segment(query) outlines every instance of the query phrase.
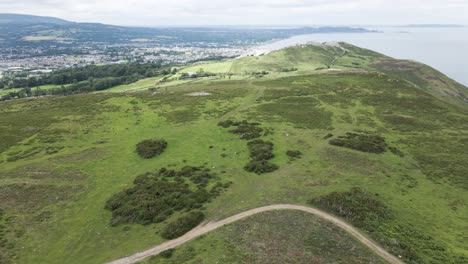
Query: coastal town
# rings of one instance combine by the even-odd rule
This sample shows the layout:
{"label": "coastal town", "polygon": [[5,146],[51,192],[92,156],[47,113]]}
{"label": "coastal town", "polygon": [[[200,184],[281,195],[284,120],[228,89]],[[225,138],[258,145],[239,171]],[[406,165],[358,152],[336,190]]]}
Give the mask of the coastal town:
{"label": "coastal town", "polygon": [[224,44],[202,43],[195,43],[163,46],[150,43],[140,43],[136,44],[126,44],[106,45],[102,44],[76,45],[67,46],[61,45],[54,46],[44,45],[9,48],[0,48],[0,77],[7,75],[15,75],[18,77],[37,77],[49,73],[54,70],[75,67],[80,67],[93,64],[97,65],[120,64],[135,62],[140,63],[160,63],[163,65],[179,65],[191,62],[214,59],[236,57],[243,54],[248,49],[243,46],[235,46]]}

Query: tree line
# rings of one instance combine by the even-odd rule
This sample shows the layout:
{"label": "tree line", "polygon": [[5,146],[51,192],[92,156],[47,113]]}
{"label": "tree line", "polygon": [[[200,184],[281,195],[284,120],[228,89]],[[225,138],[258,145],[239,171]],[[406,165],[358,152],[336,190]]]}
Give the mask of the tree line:
{"label": "tree line", "polygon": [[[4,78],[0,80],[0,89],[19,88],[22,89],[12,91],[0,98],[0,100],[5,100],[35,96],[54,95],[65,95],[104,90],[118,85],[129,84],[144,78],[153,77],[159,75],[165,75],[175,72],[168,67],[163,68],[160,63],[148,63],[146,64],[118,64],[98,66],[92,65],[82,67],[58,70],[42,77],[22,78]],[[44,90],[39,87],[43,85],[59,85],[60,88]]]}

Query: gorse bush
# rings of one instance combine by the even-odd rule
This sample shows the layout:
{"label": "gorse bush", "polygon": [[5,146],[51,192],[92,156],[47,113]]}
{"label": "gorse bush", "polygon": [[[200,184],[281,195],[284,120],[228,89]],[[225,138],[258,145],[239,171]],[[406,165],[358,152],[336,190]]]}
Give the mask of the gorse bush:
{"label": "gorse bush", "polygon": [[272,142],[266,141],[260,139],[256,139],[247,143],[249,149],[251,161],[243,168],[249,172],[253,172],[257,174],[260,174],[272,172],[278,169],[278,166],[269,162],[274,157],[273,150],[273,146],[274,146]]}
{"label": "gorse bush", "polygon": [[[163,168],[154,173],[146,173],[137,177],[134,181],[134,186],[112,196],[105,205],[105,209],[110,210],[112,214],[111,224],[116,225],[124,223],[132,223],[147,224],[161,222],[173,214],[174,211],[191,210],[201,208],[204,204],[220,194],[222,190],[230,186],[218,182],[209,189],[207,189],[207,185],[212,181],[220,179],[215,175],[210,173],[207,169],[187,166],[178,171]],[[188,184],[187,181],[191,181],[193,184]],[[194,184],[195,188],[190,186]]]}
{"label": "gorse bush", "polygon": [[245,170],[249,172],[253,172],[257,174],[261,174],[273,172],[279,168],[276,164],[273,164],[266,160],[262,160],[258,161],[252,160],[254,161],[250,161],[244,168]]}
{"label": "gorse bush", "polygon": [[250,152],[250,157],[251,159],[256,161],[269,160],[273,158],[274,158],[273,149],[273,143],[259,139],[257,139],[247,143],[248,148]]}
{"label": "gorse bush", "polygon": [[224,128],[228,128],[234,124],[234,121],[230,120],[226,120],[224,121],[220,121],[218,124],[218,126],[220,126]]}
{"label": "gorse bush", "polygon": [[158,140],[145,140],[138,143],[136,147],[137,152],[140,157],[147,159],[152,158],[158,155],[162,154],[167,147],[168,143],[164,140],[160,139]]}
{"label": "gorse bush", "polygon": [[174,239],[183,235],[197,226],[204,220],[205,216],[203,212],[199,211],[193,211],[184,216],[177,219],[166,226],[162,231],[161,236],[166,239]]}

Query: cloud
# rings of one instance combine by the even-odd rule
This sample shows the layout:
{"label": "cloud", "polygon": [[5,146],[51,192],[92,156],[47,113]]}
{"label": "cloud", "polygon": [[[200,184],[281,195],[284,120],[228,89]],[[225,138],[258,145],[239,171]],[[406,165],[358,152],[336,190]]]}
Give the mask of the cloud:
{"label": "cloud", "polygon": [[200,25],[215,24],[219,25],[250,24],[314,24],[344,25],[349,24],[397,24],[420,23],[455,23],[468,24],[468,1],[464,0],[311,0],[228,0],[179,0],[175,1],[147,0],[54,0],[0,0],[0,12],[18,13],[60,17],[65,19],[83,22],[97,22],[126,25]]}

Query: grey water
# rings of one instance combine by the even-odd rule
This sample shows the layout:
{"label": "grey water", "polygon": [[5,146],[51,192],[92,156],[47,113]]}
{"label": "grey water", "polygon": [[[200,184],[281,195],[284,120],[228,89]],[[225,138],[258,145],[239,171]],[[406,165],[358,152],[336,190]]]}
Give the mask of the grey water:
{"label": "grey water", "polygon": [[275,50],[294,45],[300,44],[304,44],[311,41],[320,42],[334,42],[343,41],[360,47],[367,48],[398,59],[406,59],[418,61],[426,64],[442,72],[451,78],[468,87],[468,27],[448,28],[384,27],[379,28],[368,28],[380,31],[380,33],[336,33],[320,34],[300,35],[266,44],[256,48],[263,50]]}

